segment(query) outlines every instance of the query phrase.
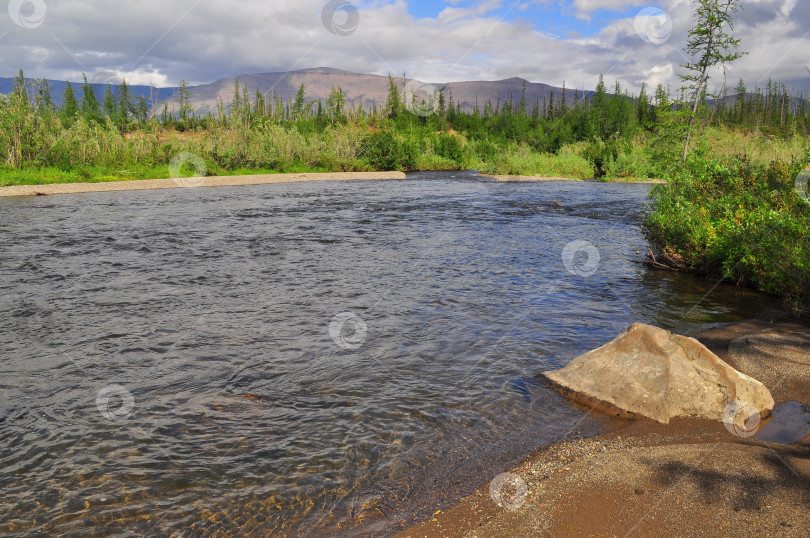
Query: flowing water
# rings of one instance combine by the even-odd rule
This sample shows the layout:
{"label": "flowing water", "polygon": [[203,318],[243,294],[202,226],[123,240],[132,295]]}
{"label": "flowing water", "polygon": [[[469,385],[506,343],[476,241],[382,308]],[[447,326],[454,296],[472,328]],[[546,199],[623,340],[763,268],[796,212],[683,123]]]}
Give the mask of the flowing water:
{"label": "flowing water", "polygon": [[649,270],[639,262],[646,247],[639,225],[649,186],[594,183],[495,183],[468,173],[424,173],[399,181],[352,181],[89,194],[0,200],[0,354],[0,534],[20,536],[67,533],[91,534],[264,535],[388,533],[471,492],[540,444],[598,432],[602,425],[532,378],[608,341],[629,324],[640,320],[692,335],[714,324],[750,318],[771,302],[757,294],[690,276]]}

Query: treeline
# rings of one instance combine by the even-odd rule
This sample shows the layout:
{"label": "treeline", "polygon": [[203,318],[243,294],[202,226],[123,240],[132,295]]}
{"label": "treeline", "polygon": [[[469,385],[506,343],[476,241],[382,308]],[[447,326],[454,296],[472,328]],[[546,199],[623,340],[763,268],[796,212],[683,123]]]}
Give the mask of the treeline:
{"label": "treeline", "polygon": [[[668,176],[673,161],[663,153],[682,135],[685,121],[678,115],[692,107],[682,96],[675,96],[660,84],[651,95],[643,85],[638,95],[632,95],[617,82],[610,93],[601,75],[593,93],[565,90],[540,101],[527,102],[525,84],[521,95],[478,104],[466,111],[444,87],[431,96],[412,94],[407,86],[390,77],[387,101],[364,109],[361,103],[351,105],[344,90],[335,86],[324,101],[308,99],[303,84],[294,99],[284,101],[276,94],[251,93],[236,80],[231,102],[219,100],[214,110],[194,111],[189,86],[183,81],[172,101],[159,103],[131,95],[126,81],[115,87],[108,84],[101,99],[87,81],[75,88],[68,82],[57,107],[46,81],[27,81],[20,71],[10,95],[0,97],[0,153],[7,168],[51,166],[67,169],[78,166],[123,166],[134,162],[157,166],[168,164],[173,151],[194,151],[211,163],[210,170],[265,169],[300,167],[347,170],[476,167],[502,173],[558,173],[579,177]],[[700,126],[745,129],[783,137],[808,134],[808,107],[804,94],[790,93],[784,84],[771,81],[749,93],[742,80],[733,93],[724,91],[718,96],[701,95]],[[546,171],[550,155],[558,156],[559,167]],[[183,133],[187,136],[164,141],[170,133]],[[266,140],[271,130],[277,142]]]}

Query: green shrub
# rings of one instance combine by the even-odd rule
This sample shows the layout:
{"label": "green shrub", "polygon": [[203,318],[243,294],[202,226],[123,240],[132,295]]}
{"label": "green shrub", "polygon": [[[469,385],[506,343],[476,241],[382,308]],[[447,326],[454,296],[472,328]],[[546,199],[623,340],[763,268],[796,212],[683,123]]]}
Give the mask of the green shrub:
{"label": "green shrub", "polygon": [[801,168],[799,163],[791,165],[776,161],[765,165],[738,159],[723,160],[707,157],[703,152],[696,152],[689,159],[684,168],[665,185],[656,186],[652,192],[653,203],[645,218],[644,227],[648,237],[669,264],[741,284],[750,285],[767,293],[785,297],[795,305],[810,306],[810,204],[800,198],[794,188],[794,181]]}
{"label": "green shrub", "polygon": [[593,166],[596,178],[612,177],[608,174],[616,172],[616,161],[624,147],[622,142],[612,139],[606,141],[599,139],[594,139],[585,148],[583,155]]}
{"label": "green shrub", "polygon": [[486,173],[495,174],[520,175],[535,175],[549,177],[561,177],[583,179],[593,178],[594,170],[588,160],[572,151],[561,149],[558,155],[536,151],[526,144],[517,144],[504,148],[495,160],[484,165],[483,169]]}
{"label": "green shrub", "polygon": [[440,156],[460,164],[463,159],[463,148],[460,139],[456,136],[447,134],[443,134],[438,137],[436,149],[436,153]]}
{"label": "green shrub", "polygon": [[362,158],[377,170],[408,170],[413,168],[419,153],[419,145],[411,140],[403,141],[393,131],[383,130],[368,135],[362,142]]}
{"label": "green shrub", "polygon": [[474,149],[475,154],[482,160],[485,162],[494,162],[497,158],[501,150],[495,144],[488,140],[480,140],[475,144]]}

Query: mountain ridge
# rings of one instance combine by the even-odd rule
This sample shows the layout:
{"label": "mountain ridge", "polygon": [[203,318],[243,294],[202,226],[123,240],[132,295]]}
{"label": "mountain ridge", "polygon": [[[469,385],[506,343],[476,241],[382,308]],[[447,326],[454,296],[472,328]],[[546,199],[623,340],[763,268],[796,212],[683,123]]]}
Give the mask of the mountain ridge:
{"label": "mountain ridge", "polygon": [[[294,98],[302,83],[305,88],[307,103],[321,100],[324,104],[333,87],[341,87],[346,93],[347,105],[354,107],[361,103],[364,109],[369,110],[374,106],[381,107],[385,105],[389,86],[389,76],[357,73],[330,67],[318,67],[282,72],[242,74],[221,78],[212,82],[190,86],[190,104],[197,114],[214,113],[220,99],[226,107],[232,102],[236,81],[252,101],[257,91],[264,95],[266,99],[281,99],[285,105]],[[464,111],[472,111],[476,105],[482,110],[488,100],[495,108],[510,100],[516,104],[520,101],[525,83],[526,92],[525,96],[528,109],[550,98],[552,91],[556,97],[562,96],[562,88],[530,81],[517,77],[491,81],[428,82],[416,79],[390,75],[399,88],[407,87],[428,92],[445,88],[445,97],[448,101],[452,92],[453,101]],[[177,110],[177,87],[153,87],[141,85],[129,86],[131,94],[136,97],[143,96],[150,100],[157,89],[159,108],[165,102],[170,112]],[[64,81],[48,80],[54,102],[59,103],[66,85]],[[0,93],[8,94],[13,87],[14,78],[0,78]],[[90,82],[100,100],[107,84]],[[83,82],[71,82],[78,97]],[[566,89],[566,98],[573,102],[575,90]],[[594,93],[587,91],[578,93],[583,97]]]}

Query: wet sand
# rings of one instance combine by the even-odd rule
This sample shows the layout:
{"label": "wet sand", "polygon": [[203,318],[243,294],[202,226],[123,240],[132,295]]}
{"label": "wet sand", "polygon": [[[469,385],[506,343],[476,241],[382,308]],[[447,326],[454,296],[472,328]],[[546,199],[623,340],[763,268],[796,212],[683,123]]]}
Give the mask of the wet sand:
{"label": "wet sand", "polygon": [[0,187],[0,197],[25,196],[38,196],[60,194],[158,189],[251,185],[315,181],[406,179],[404,172],[347,172],[345,173],[309,173],[198,177],[186,178],[119,181],[88,183],[73,183],[11,186]]}
{"label": "wet sand", "polygon": [[[573,439],[539,449],[509,471],[525,482],[528,492],[515,511],[497,506],[490,495],[490,481],[502,470],[494,470],[482,488],[456,505],[399,534],[403,537],[442,536],[669,536],[806,536],[810,525],[810,436],[787,446],[734,436],[719,421],[678,419],[665,426],[649,420],[610,419],[610,433],[588,439]],[[810,405],[810,324],[798,322],[771,323],[762,318],[706,332],[698,338],[729,364],[768,384],[777,402],[794,401]]]}

